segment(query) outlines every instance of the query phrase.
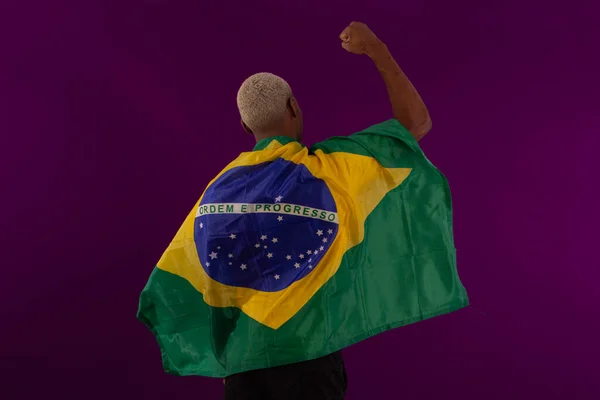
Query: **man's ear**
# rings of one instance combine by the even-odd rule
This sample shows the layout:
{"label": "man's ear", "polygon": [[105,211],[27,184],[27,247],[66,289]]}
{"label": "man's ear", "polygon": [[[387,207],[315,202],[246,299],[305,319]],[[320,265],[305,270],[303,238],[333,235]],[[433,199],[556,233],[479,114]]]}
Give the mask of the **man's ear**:
{"label": "man's ear", "polygon": [[296,99],[294,98],[296,97],[291,97],[288,101],[288,106],[290,110],[291,116],[296,119],[299,114],[299,107]]}
{"label": "man's ear", "polygon": [[243,128],[247,133],[252,134],[253,134],[252,130],[245,124],[243,120],[241,122]]}

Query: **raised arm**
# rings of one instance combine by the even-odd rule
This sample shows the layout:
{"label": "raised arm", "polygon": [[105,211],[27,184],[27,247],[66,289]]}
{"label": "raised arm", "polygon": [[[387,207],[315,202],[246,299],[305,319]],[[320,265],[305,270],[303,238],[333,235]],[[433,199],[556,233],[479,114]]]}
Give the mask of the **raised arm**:
{"label": "raised arm", "polygon": [[392,107],[394,117],[405,127],[410,131],[417,141],[426,135],[431,128],[431,120],[427,108],[415,88],[401,69],[389,51],[387,47],[365,24],[358,22],[353,22],[339,35],[342,42],[342,47],[353,54],[366,54],[371,58],[379,71],[386,85]]}

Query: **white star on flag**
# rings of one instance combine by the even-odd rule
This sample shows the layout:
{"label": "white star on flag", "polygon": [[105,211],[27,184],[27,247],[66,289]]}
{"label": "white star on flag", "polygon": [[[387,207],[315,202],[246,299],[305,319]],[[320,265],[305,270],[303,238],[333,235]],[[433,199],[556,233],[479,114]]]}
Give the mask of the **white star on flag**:
{"label": "white star on flag", "polygon": [[229,253],[231,254],[228,254],[228,258],[233,258],[233,254]]}
{"label": "white star on flag", "polygon": [[282,200],[282,196],[279,196],[275,198],[275,202],[280,202]]}
{"label": "white star on flag", "polygon": [[316,255],[320,252],[318,250],[314,250],[313,254]]}
{"label": "white star on flag", "polygon": [[221,248],[221,246],[217,246],[217,250],[220,250]]}
{"label": "white star on flag", "polygon": [[269,259],[273,257],[273,253],[268,253],[267,256]]}
{"label": "white star on flag", "polygon": [[309,263],[312,262],[312,258],[308,260]]}
{"label": "white star on flag", "polygon": [[200,223],[199,227],[202,228],[203,228],[203,223]]}
{"label": "white star on flag", "polygon": [[322,246],[319,248],[322,252],[324,249],[324,247]]}
{"label": "white star on flag", "polygon": [[283,219],[283,217],[282,216],[278,216],[277,219],[280,223]]}
{"label": "white star on flag", "polygon": [[209,267],[210,267],[210,262],[206,262],[206,266]]}
{"label": "white star on flag", "polygon": [[277,280],[279,280],[280,276],[280,275],[277,274],[273,277]]}
{"label": "white star on flag", "polygon": [[265,244],[264,249],[267,249],[267,245],[266,246]]}
{"label": "white star on flag", "polygon": [[312,253],[312,250],[308,250],[306,253],[309,255],[313,254]]}
{"label": "white star on flag", "polygon": [[308,268],[311,269],[314,267],[311,265],[309,265]]}
{"label": "white star on flag", "polygon": [[298,263],[296,263],[294,264],[295,268],[300,268],[300,264]]}
{"label": "white star on flag", "polygon": [[236,235],[235,234],[231,234],[229,237],[232,239],[236,239]]}
{"label": "white star on flag", "polygon": [[213,251],[213,253],[212,251],[209,255],[209,257],[212,259],[218,258],[217,257],[218,254]]}
{"label": "white star on flag", "polygon": [[273,238],[272,241],[273,243],[277,243],[278,242],[278,238]]}
{"label": "white star on flag", "polygon": [[258,244],[255,244],[255,248],[259,248],[260,247],[260,243],[256,243]]}
{"label": "white star on flag", "polygon": [[267,236],[265,235],[263,235],[259,238],[264,241],[265,240],[267,239]]}
{"label": "white star on flag", "polygon": [[240,267],[243,271],[244,270],[247,268],[246,264],[241,264]]}
{"label": "white star on flag", "polygon": [[227,263],[230,265],[232,265],[232,262]]}
{"label": "white star on flag", "polygon": [[304,259],[304,254],[300,254],[299,257],[300,259]]}
{"label": "white star on flag", "polygon": [[333,232],[332,228],[331,230],[330,228],[328,231],[328,234],[332,234]]}
{"label": "white star on flag", "polygon": [[292,256],[291,258],[291,255],[287,255],[286,258],[287,260],[291,260]]}
{"label": "white star on flag", "polygon": [[323,238],[322,240],[325,244],[328,240],[327,238]]}
{"label": "white star on flag", "polygon": [[315,233],[319,236],[323,235],[323,231],[321,230],[317,230],[317,233]]}

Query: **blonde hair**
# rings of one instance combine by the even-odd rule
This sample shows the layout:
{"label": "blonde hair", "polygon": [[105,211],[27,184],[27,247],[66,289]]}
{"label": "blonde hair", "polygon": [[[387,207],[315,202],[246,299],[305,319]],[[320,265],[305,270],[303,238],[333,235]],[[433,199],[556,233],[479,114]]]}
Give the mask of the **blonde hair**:
{"label": "blonde hair", "polygon": [[276,124],[283,120],[287,106],[287,101],[293,96],[291,88],[287,82],[278,76],[270,73],[258,73],[251,76],[244,81],[239,90],[237,96],[237,103],[242,121],[254,132],[259,132],[271,128]]}

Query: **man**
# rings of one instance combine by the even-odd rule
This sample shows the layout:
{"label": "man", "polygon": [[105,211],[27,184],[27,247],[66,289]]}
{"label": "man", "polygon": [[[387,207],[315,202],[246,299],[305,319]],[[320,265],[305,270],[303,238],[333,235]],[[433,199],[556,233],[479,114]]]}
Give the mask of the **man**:
{"label": "man", "polygon": [[445,178],[425,157],[417,142],[432,128],[427,108],[382,41],[364,24],[353,22],[340,35],[342,47],[351,53],[370,56],[387,86],[394,118],[348,137],[335,137],[306,149],[302,144],[302,112],[287,82],[269,73],[254,74],[243,83],[236,97],[244,129],[256,138],[257,144],[252,152],[243,153],[223,170],[208,186],[157,265],[141,297],[138,317],[153,331],[161,348],[166,371],[179,375],[225,376],[225,400],[264,399],[343,399],[347,388],[346,373],[340,350],[383,331],[460,309],[469,303],[456,271],[452,229],[450,192]]}

